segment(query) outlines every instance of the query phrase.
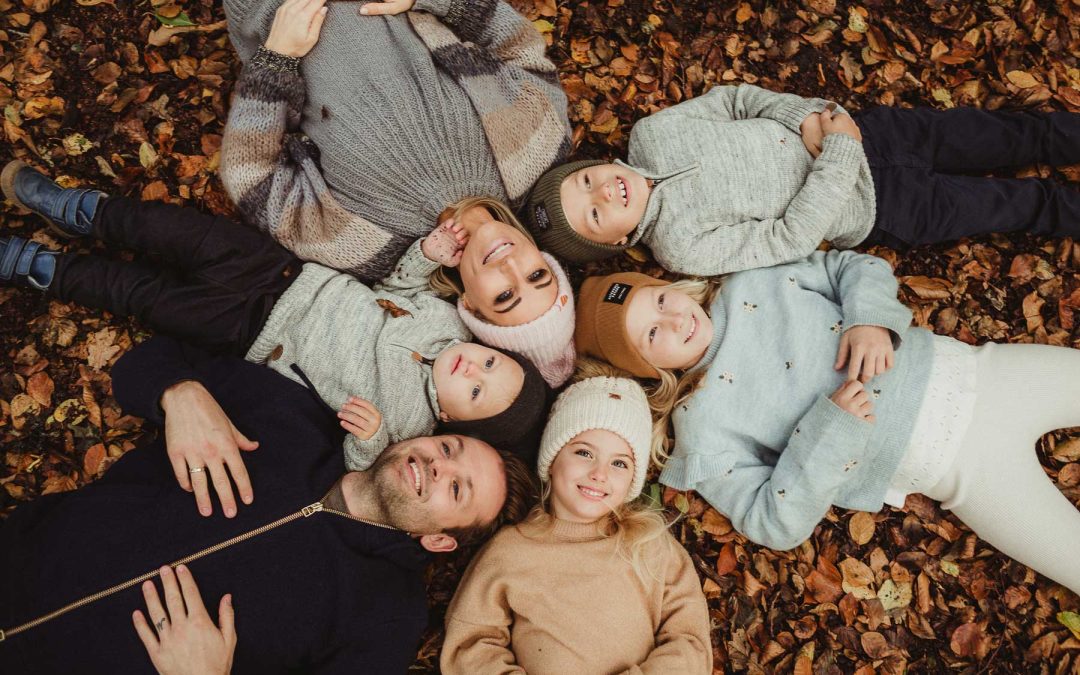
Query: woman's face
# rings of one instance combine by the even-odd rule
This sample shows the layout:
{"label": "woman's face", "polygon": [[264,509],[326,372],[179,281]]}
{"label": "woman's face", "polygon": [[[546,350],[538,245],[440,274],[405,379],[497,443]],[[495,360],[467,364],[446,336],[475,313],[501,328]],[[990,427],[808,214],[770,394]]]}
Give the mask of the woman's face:
{"label": "woman's face", "polygon": [[542,315],[555,304],[558,293],[558,281],[537,247],[523,233],[509,225],[489,218],[479,223],[464,222],[470,236],[458,267],[464,291],[461,299],[467,309],[490,323],[500,326],[515,326],[527,323]]}
{"label": "woman's face", "polygon": [[631,298],[625,316],[626,330],[632,343],[644,360],[656,368],[669,369],[688,369],[700,361],[713,338],[713,326],[709,317],[701,306],[682,291],[673,290],[668,286],[653,286],[641,289]]}
{"label": "woman's face", "polygon": [[604,517],[625,501],[634,477],[634,458],[629,444],[620,436],[608,430],[594,429],[578,434],[560,450],[549,470],[551,486],[551,511],[556,518],[573,522],[590,523]]}

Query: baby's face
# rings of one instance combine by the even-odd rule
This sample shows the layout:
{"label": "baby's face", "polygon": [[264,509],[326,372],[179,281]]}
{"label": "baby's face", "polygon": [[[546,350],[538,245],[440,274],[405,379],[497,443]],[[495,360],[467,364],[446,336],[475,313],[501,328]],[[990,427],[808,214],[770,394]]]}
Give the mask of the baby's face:
{"label": "baby's face", "polygon": [[433,374],[439,406],[448,420],[469,421],[489,418],[506,410],[520,393],[524,378],[524,371],[518,363],[504,354],[485,346],[473,343],[460,343],[440,353],[433,364]]}
{"label": "baby's face", "polygon": [[622,437],[608,430],[594,429],[578,434],[560,450],[549,470],[551,486],[551,508],[553,515],[563,520],[584,523],[593,522],[606,515],[625,501],[634,477],[634,460],[631,448]]}
{"label": "baby's face", "polygon": [[640,223],[644,215],[651,188],[649,181],[639,174],[627,168],[613,164],[604,164],[589,167],[573,172],[563,180],[560,192],[562,207],[572,229],[581,236],[591,241],[607,244],[625,244],[629,235]]}
{"label": "baby's face", "polygon": [[643,359],[656,368],[667,369],[686,369],[696,364],[703,356],[713,338],[713,325],[705,310],[684,292],[672,289],[668,286],[653,286],[640,289],[630,300],[625,316],[626,329],[631,342]]}

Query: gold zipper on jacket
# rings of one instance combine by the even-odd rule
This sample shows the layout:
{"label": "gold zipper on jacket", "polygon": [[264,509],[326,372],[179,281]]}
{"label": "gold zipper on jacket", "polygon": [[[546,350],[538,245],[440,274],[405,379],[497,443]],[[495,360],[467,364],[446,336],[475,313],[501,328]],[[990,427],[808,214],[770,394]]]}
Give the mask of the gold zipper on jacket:
{"label": "gold zipper on jacket", "polygon": [[[300,518],[306,518],[316,513],[326,512],[371,526],[392,530],[401,529],[392,526],[364,519],[335,509],[326,508],[323,503],[323,499],[287,516],[177,560],[168,565],[173,568],[188,563],[243,542]],[[159,576],[160,570],[156,569],[137,577],[84,597],[54,611],[8,629],[0,629],[0,642],[96,601],[132,587]]]}

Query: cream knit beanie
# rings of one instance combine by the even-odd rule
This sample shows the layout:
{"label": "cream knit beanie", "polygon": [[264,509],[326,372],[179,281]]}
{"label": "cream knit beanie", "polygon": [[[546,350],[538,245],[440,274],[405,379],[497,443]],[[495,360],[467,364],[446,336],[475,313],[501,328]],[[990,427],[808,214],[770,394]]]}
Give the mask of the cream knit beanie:
{"label": "cream knit beanie", "polygon": [[629,378],[592,377],[571,385],[556,400],[541,439],[537,469],[541,481],[546,482],[550,479],[549,470],[556,456],[567,443],[582,432],[595,429],[608,430],[622,437],[631,447],[634,457],[634,476],[626,501],[632,501],[641,493],[649,464],[652,424],[651,414],[645,392],[637,382]]}
{"label": "cream knit beanie", "polygon": [[525,356],[537,366],[549,386],[556,388],[562,385],[573,373],[576,355],[573,341],[575,324],[575,307],[573,291],[564,270],[555,258],[545,252],[540,252],[557,279],[558,293],[554,305],[542,315],[530,322],[516,326],[498,326],[481,319],[465,308],[459,296],[457,306],[460,317],[479,342],[492,347],[516,352]]}

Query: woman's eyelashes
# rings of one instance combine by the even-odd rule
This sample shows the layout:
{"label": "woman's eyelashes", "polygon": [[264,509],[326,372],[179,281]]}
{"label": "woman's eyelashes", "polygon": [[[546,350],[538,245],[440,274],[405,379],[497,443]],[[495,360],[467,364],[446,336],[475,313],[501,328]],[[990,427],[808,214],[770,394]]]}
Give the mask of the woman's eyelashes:
{"label": "woman's eyelashes", "polygon": [[480,385],[475,385],[471,392],[471,398],[474,402],[479,397],[481,389]]}
{"label": "woman's eyelashes", "polygon": [[510,301],[513,297],[514,294],[512,289],[508,289],[497,295],[495,299],[495,304],[503,304]]}

